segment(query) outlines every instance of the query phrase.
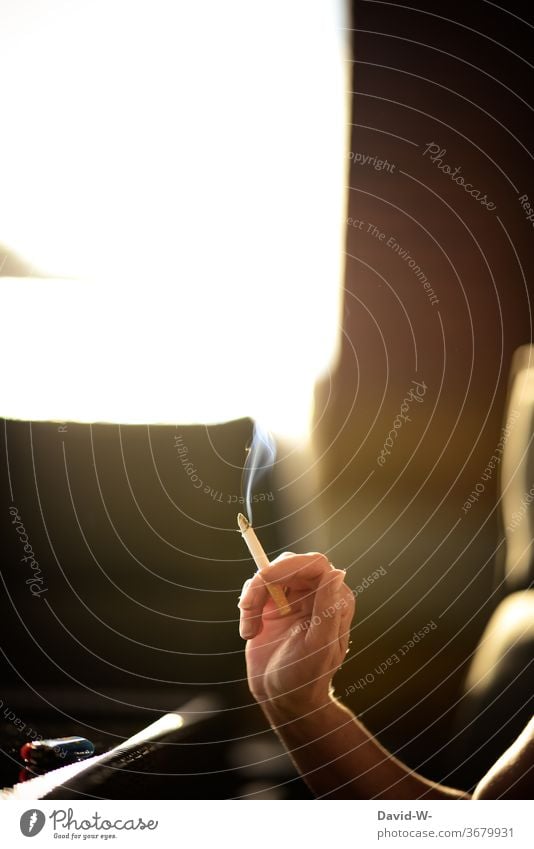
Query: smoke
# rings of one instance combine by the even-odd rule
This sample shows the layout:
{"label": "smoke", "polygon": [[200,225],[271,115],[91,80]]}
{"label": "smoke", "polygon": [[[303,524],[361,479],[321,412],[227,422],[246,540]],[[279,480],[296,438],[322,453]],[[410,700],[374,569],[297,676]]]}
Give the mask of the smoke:
{"label": "smoke", "polygon": [[243,469],[242,484],[242,490],[245,498],[247,517],[253,524],[253,515],[252,506],[254,492],[273,466],[276,456],[275,442],[271,433],[260,424],[255,422],[251,442],[247,449],[247,455]]}

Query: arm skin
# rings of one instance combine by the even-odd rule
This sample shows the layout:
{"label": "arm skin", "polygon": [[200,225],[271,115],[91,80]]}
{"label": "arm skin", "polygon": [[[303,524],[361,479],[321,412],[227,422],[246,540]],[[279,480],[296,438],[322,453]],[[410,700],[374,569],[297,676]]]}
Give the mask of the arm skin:
{"label": "arm skin", "polygon": [[522,733],[497,761],[478,784],[473,795],[473,799],[532,799],[534,791],[534,717],[532,717]]}
{"label": "arm skin", "polygon": [[332,799],[439,799],[502,798],[508,788],[512,798],[517,798],[518,777],[526,774],[533,755],[534,721],[530,724],[530,733],[515,752],[514,771],[510,773],[506,754],[501,759],[508,770],[506,779],[499,761],[478,786],[473,797],[459,790],[431,782],[413,771],[387,751],[353,714],[334,698],[331,682],[347,651],[355,603],[353,594],[344,582],[345,573],[334,568],[322,554],[296,555],[286,553],[272,563],[269,581],[284,585],[292,610],[289,616],[281,617],[267,591],[264,578],[258,573],[244,585],[240,601],[240,635],[247,640],[246,656],[249,687],[271,725],[289,752],[297,768],[315,795]]}
{"label": "arm skin", "polygon": [[457,790],[433,783],[411,770],[387,751],[354,716],[349,710],[331,697],[328,703],[305,716],[299,715],[295,717],[288,708],[264,707],[264,711],[270,723],[290,753],[295,764],[316,796],[323,798],[338,799],[464,799],[471,797]]}

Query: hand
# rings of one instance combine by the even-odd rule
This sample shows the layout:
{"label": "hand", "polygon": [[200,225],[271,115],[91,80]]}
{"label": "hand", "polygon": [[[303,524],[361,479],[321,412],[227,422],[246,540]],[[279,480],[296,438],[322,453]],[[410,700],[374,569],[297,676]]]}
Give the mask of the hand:
{"label": "hand", "polygon": [[249,687],[254,697],[265,708],[272,705],[299,712],[303,710],[309,711],[330,701],[331,679],[343,661],[347,650],[355,602],[353,594],[344,582],[345,572],[335,569],[324,555],[316,553],[300,555],[287,553],[274,560],[268,572],[269,582],[283,585],[292,610],[291,615],[281,616],[266,587],[265,573],[257,573],[244,585],[239,603],[240,611],[240,635],[247,640],[246,658]]}

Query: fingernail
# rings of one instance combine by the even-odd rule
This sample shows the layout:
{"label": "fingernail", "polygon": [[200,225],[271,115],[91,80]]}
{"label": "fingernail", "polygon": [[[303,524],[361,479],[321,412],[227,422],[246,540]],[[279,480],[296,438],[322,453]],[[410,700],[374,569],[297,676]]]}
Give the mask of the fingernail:
{"label": "fingernail", "polygon": [[251,580],[252,579],[247,579],[244,584],[241,591],[239,598],[241,599],[246,593],[249,586],[250,586]]}
{"label": "fingernail", "polygon": [[250,639],[253,635],[254,631],[254,626],[252,622],[245,620],[240,625],[239,631],[242,639],[246,640]]}
{"label": "fingernail", "polygon": [[[248,579],[245,583],[243,587],[237,603],[238,608],[242,608],[242,603],[246,596],[247,596],[249,585],[250,587],[251,579]],[[246,605],[249,606],[251,605]]]}
{"label": "fingernail", "polygon": [[333,592],[338,591],[343,583],[345,578],[345,573],[342,571],[336,570],[336,574],[334,576],[331,580],[330,584]]}

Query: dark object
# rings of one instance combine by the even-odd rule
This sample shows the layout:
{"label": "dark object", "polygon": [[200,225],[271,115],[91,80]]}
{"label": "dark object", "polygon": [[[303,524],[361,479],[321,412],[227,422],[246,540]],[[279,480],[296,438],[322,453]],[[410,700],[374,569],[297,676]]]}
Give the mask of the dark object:
{"label": "dark object", "polygon": [[93,756],[95,752],[94,746],[88,739],[77,736],[35,741],[26,743],[21,747],[20,756],[24,762],[41,769],[54,767],[80,760]]}
{"label": "dark object", "polygon": [[471,791],[487,771],[519,735],[531,717],[534,705],[534,503],[532,482],[534,469],[534,397],[532,390],[534,379],[534,345],[522,345],[515,351],[510,373],[503,434],[498,450],[502,452],[501,473],[501,521],[504,540],[504,556],[497,560],[496,590],[501,594],[501,599],[488,622],[467,672],[462,699],[457,710],[454,741],[450,751],[452,771],[446,781]]}
{"label": "dark object", "polygon": [[[166,755],[175,747],[200,723],[212,717],[217,713],[219,706],[215,699],[198,697],[185,705],[180,711],[164,714],[160,718],[112,749],[99,755],[94,755],[94,751],[83,760],[75,757],[68,763],[56,759],[51,770],[32,778],[24,775],[24,781],[7,791],[16,799],[20,786],[24,788],[23,798],[78,798],[82,795],[105,797],[110,784],[117,788],[117,783],[124,785],[124,776],[128,779],[127,784],[132,785],[131,777],[137,780],[138,787],[135,798],[142,798],[141,794],[151,774],[159,774],[163,768],[167,780],[173,777],[175,764],[165,767]],[[59,738],[25,744],[21,752],[23,758],[34,757],[34,747],[54,753],[64,748],[69,741],[81,741],[80,751],[92,745],[86,738]],[[38,772],[45,772],[39,762]],[[110,798],[116,797],[114,792],[109,792]]]}

